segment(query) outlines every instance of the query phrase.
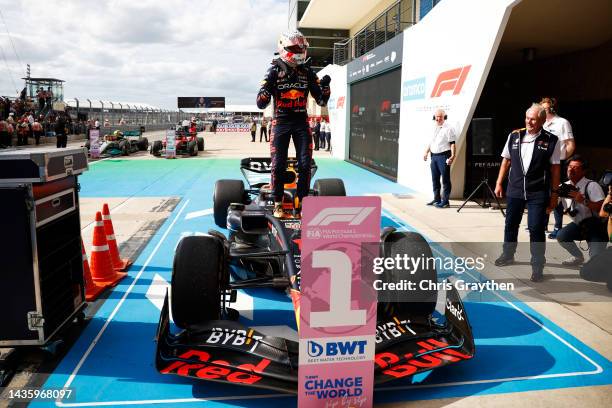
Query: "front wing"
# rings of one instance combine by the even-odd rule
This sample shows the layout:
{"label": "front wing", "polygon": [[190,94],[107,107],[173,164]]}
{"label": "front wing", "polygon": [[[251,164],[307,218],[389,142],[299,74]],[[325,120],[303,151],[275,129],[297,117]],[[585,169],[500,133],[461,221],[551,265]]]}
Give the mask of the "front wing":
{"label": "front wing", "polygon": [[[157,335],[156,368],[161,373],[264,388],[293,393],[297,393],[298,375],[298,343],[284,338],[268,336],[230,320],[217,320],[174,334],[170,333],[168,298],[167,294],[160,318]],[[432,323],[430,318],[412,319],[405,316],[393,316],[385,321],[378,321],[377,326],[375,364],[375,383],[380,384],[393,379],[408,378],[416,374],[472,358],[475,352],[472,332],[460,298],[456,290],[447,291],[445,321],[443,325]]]}

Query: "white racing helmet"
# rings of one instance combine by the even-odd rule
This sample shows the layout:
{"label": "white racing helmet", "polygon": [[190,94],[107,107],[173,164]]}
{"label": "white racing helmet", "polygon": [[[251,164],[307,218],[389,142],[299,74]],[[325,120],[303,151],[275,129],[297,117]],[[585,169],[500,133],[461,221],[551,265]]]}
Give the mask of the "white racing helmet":
{"label": "white racing helmet", "polygon": [[280,58],[286,63],[292,66],[303,64],[306,60],[308,42],[302,33],[297,30],[286,32],[280,35],[278,43],[278,50]]}

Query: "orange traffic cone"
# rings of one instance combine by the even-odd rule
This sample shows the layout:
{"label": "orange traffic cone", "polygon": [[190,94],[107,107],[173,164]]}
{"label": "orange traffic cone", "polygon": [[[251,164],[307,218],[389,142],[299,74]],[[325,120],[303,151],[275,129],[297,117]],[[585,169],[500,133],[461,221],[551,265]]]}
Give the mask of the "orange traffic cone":
{"label": "orange traffic cone", "polygon": [[108,205],[105,203],[103,206],[102,215],[107,242],[109,246],[113,267],[116,271],[124,271],[132,264],[131,260],[127,259],[121,259],[120,256],[117,245],[109,209]]}
{"label": "orange traffic cone", "polygon": [[81,238],[82,249],[83,269],[85,288],[86,301],[92,301],[96,299],[105,288],[105,286],[97,284],[93,281],[90,270],[87,255]]}
{"label": "orange traffic cone", "polygon": [[93,243],[91,249],[91,255],[92,261],[91,265],[92,271],[92,275],[94,282],[107,286],[114,286],[123,278],[127,275],[126,273],[116,272],[113,268],[112,261],[104,229],[101,212],[97,212],[93,236]]}

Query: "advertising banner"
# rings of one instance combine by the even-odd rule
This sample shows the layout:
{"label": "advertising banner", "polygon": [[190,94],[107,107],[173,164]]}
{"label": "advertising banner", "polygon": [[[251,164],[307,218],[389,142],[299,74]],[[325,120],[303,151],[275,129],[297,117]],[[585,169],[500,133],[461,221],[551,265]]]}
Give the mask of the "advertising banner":
{"label": "advertising banner", "polygon": [[175,158],[176,156],[176,135],[174,130],[167,130],[166,133],[166,146],[165,157],[168,158]]}
{"label": "advertising banner", "polygon": [[249,132],[250,130],[251,125],[248,123],[222,123],[217,125],[217,127],[216,131],[219,132]]}
{"label": "advertising banner", "polygon": [[418,191],[429,194],[432,189],[430,163],[423,160],[423,155],[434,133],[433,115],[436,109],[444,109],[448,117],[446,123],[456,131],[458,157],[451,170],[453,195],[459,195],[463,192],[465,156],[465,135],[513,7],[519,0],[473,0],[468,2],[456,1],[445,1],[438,4],[416,25],[404,31],[401,88],[401,106],[398,175],[398,182]]}
{"label": "advertising banner", "polygon": [[225,97],[177,97],[177,102],[178,108],[225,108]]}
{"label": "advertising banner", "polygon": [[372,169],[391,178],[397,178],[399,126],[400,114],[400,96],[401,70],[397,68],[377,76],[350,85],[350,132],[349,159]]}
{"label": "advertising banner", "polygon": [[89,132],[89,138],[90,144],[89,153],[91,158],[99,158],[100,156],[100,148],[101,146],[100,133],[99,129],[90,129]]}
{"label": "advertising banner", "polygon": [[298,406],[303,407],[371,407],[373,394],[377,296],[373,286],[372,261],[378,254],[365,253],[364,248],[378,248],[377,245],[361,245],[380,241],[381,202],[379,197],[305,197],[303,204],[302,235],[302,253],[299,355]]}
{"label": "advertising banner", "polygon": [[375,75],[400,65],[402,62],[403,49],[402,51],[403,41],[403,33],[401,33],[388,41],[359,57],[347,64],[347,82],[350,83]]}

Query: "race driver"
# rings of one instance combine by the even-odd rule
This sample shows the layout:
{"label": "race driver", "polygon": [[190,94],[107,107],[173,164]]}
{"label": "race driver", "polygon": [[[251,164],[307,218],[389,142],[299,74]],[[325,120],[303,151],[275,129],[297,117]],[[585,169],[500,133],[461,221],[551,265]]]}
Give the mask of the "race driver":
{"label": "race driver", "polygon": [[301,32],[296,30],[281,34],[278,43],[278,51],[280,58],[274,59],[262,82],[257,97],[257,107],[263,109],[274,99],[274,114],[270,134],[271,168],[271,182],[274,201],[274,216],[279,217],[283,215],[282,203],[284,192],[284,176],[287,165],[287,158],[290,139],[292,136],[298,162],[298,172],[297,195],[299,200],[296,204],[296,209],[299,213],[302,198],[308,195],[310,183],[312,152],[313,148],[311,131],[308,124],[307,99],[310,92],[319,106],[325,106],[330,96],[330,84],[331,78],[327,75],[320,80],[306,62],[308,42]]}

